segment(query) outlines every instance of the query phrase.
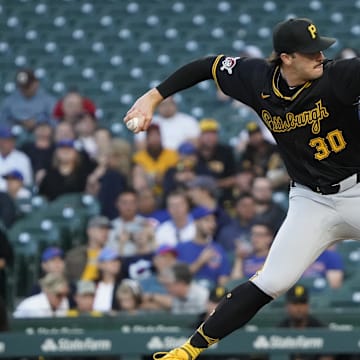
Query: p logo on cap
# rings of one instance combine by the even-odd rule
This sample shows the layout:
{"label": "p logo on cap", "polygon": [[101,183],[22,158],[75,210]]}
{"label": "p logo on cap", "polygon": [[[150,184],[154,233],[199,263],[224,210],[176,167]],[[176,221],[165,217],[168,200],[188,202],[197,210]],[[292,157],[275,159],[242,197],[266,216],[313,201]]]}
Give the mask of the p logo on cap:
{"label": "p logo on cap", "polygon": [[314,24],[310,24],[307,28],[310,33],[310,34],[312,38],[312,39],[316,39],[317,35],[317,30]]}

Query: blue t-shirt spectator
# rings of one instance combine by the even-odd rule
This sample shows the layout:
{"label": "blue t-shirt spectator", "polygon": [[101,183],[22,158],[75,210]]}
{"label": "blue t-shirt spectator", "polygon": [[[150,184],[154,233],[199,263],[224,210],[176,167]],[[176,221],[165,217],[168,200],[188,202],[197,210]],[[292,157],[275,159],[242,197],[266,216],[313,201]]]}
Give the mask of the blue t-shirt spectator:
{"label": "blue t-shirt spectator", "polygon": [[176,248],[178,254],[177,259],[179,262],[183,262],[189,264],[194,263],[201,253],[206,247],[210,247],[215,250],[215,256],[213,256],[209,262],[204,265],[193,275],[196,280],[207,280],[209,283],[209,285],[217,284],[220,276],[229,276],[231,269],[230,262],[226,253],[224,249],[219,245],[215,243],[207,244],[199,244],[192,241],[183,243],[179,243]]}
{"label": "blue t-shirt spectator", "polygon": [[265,256],[260,256],[253,255],[246,257],[243,261],[243,271],[244,277],[249,278],[253,276],[258,270],[260,270],[264,263],[266,258]]}
{"label": "blue t-shirt spectator", "polygon": [[320,277],[327,278],[327,271],[332,270],[337,270],[344,271],[344,266],[343,261],[339,253],[333,250],[325,250],[306,270],[303,275],[303,277]]}

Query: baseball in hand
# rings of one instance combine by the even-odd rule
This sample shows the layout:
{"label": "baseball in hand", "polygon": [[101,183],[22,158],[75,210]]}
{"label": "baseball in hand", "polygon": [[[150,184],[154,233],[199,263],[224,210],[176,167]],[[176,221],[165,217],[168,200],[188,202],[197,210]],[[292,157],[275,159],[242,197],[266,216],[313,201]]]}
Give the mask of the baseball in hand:
{"label": "baseball in hand", "polygon": [[126,122],[126,125],[129,130],[134,132],[137,131],[138,128],[140,124],[141,120],[139,117],[135,117]]}

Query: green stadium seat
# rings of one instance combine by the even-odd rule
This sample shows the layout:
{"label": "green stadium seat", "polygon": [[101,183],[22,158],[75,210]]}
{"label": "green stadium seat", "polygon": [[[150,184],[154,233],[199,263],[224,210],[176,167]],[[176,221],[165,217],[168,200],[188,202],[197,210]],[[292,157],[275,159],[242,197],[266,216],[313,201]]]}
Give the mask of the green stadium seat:
{"label": "green stadium seat", "polygon": [[61,246],[62,244],[60,230],[56,223],[45,216],[39,212],[32,213],[18,220],[8,231],[9,238],[12,244],[16,247],[19,243],[21,244],[29,242],[35,242],[37,247],[40,252],[48,246]]}
{"label": "green stadium seat", "polygon": [[341,255],[344,262],[345,272],[345,277],[348,278],[360,270],[360,242],[356,240],[346,240],[337,244],[336,249]]}
{"label": "green stadium seat", "polygon": [[[271,52],[270,30],[271,24],[281,20],[290,14],[299,15],[307,14],[319,23],[322,33],[339,38],[338,46],[353,46],[358,48],[358,2],[352,1],[327,0],[326,4],[318,2],[291,2],[283,0],[266,1],[256,0],[245,2],[234,0],[212,2],[201,0],[194,2],[184,1],[114,1],[102,2],[78,1],[64,1],[57,3],[47,0],[41,1],[22,1],[20,6],[14,1],[3,2],[0,27],[3,41],[8,43],[9,49],[1,53],[0,60],[2,71],[3,84],[13,80],[13,74],[17,67],[14,63],[17,56],[26,56],[28,66],[43,67],[48,75],[41,82],[53,92],[52,86],[57,82],[63,82],[65,89],[76,85],[84,94],[88,92],[100,108],[104,109],[104,117],[111,121],[117,116],[119,105],[115,103],[124,92],[139,95],[147,89],[151,81],[162,79],[178,66],[199,56],[222,53],[236,55],[240,50],[235,43],[241,41],[246,45],[257,45],[266,56]],[[102,103],[102,90],[100,84],[110,79],[114,84],[114,92],[107,94],[114,99],[109,108]],[[214,108],[209,101],[202,104],[195,95],[191,108],[201,106],[207,114],[213,112]],[[83,78],[82,71],[86,66],[94,69],[94,78]],[[110,59],[115,55],[123,57],[123,62],[118,66],[109,65]],[[65,55],[73,55],[74,65],[63,66],[62,61]],[[135,67],[143,69],[143,74],[138,78],[131,77],[131,70]],[[158,62],[159,56],[166,54],[170,57],[169,64]],[[225,132],[225,137],[234,137],[231,125]],[[94,50],[94,45],[98,42],[103,43],[103,49]],[[56,43],[56,49],[46,48],[48,42]],[[335,48],[327,50],[330,57],[340,48]],[[141,46],[149,42],[151,49],[146,50]],[[207,98],[213,98],[211,91],[206,89]],[[83,30],[83,36],[78,37],[78,30]],[[36,39],[28,36],[36,31]],[[54,90],[59,95],[63,93],[64,89],[58,92]]]}
{"label": "green stadium seat", "polygon": [[85,240],[85,231],[87,222],[90,217],[100,213],[100,205],[96,198],[90,195],[79,193],[73,193],[71,194],[65,194],[50,202],[47,208],[42,211],[37,212],[36,215],[53,221],[61,230],[62,245],[64,250],[67,250],[75,246],[82,244]]}
{"label": "green stadium seat", "polygon": [[58,197],[49,204],[50,209],[56,208],[57,209],[61,208],[64,209],[68,207],[72,207],[79,211],[84,212],[88,217],[100,214],[100,205],[97,199],[93,196],[89,194],[81,193],[68,193]]}
{"label": "green stadium seat", "polygon": [[345,285],[339,289],[331,291],[328,292],[329,302],[329,306],[333,308],[355,307],[358,308],[360,303],[360,291],[357,291],[350,288]]}
{"label": "green stadium seat", "polygon": [[321,293],[328,289],[328,285],[327,280],[321,277],[317,277],[313,278],[311,277],[309,278],[303,278],[299,279],[298,283],[306,287],[312,294]]}
{"label": "green stadium seat", "polygon": [[14,264],[8,284],[10,288],[12,298],[28,296],[32,286],[37,281],[39,274],[40,255],[39,243],[36,237],[26,230],[22,231],[19,230],[18,232],[12,231],[9,232],[9,239],[14,250]]}

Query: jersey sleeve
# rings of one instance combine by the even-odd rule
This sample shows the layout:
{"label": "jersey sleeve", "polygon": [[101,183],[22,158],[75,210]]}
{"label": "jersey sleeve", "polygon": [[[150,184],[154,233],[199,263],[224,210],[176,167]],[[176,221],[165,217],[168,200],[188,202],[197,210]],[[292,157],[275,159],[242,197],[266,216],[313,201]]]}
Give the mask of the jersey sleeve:
{"label": "jersey sleeve", "polygon": [[360,58],[354,58],[352,59],[348,59],[335,61],[330,67],[330,72],[332,87],[336,95],[343,103],[347,105],[351,105],[358,101],[360,96]]}
{"label": "jersey sleeve", "polygon": [[159,92],[162,96],[164,98],[168,97],[180,91],[188,88],[202,81],[211,79],[211,70],[213,62],[216,58],[215,56],[210,56],[204,58],[198,59],[182,66],[163,81],[156,87]]}
{"label": "jersey sleeve", "polygon": [[252,105],[254,92],[258,91],[263,85],[264,74],[269,67],[266,60],[253,58],[241,57],[234,57],[219,55],[214,61],[212,69],[212,75],[215,82],[219,89],[223,91],[227,95],[250,106]]}

